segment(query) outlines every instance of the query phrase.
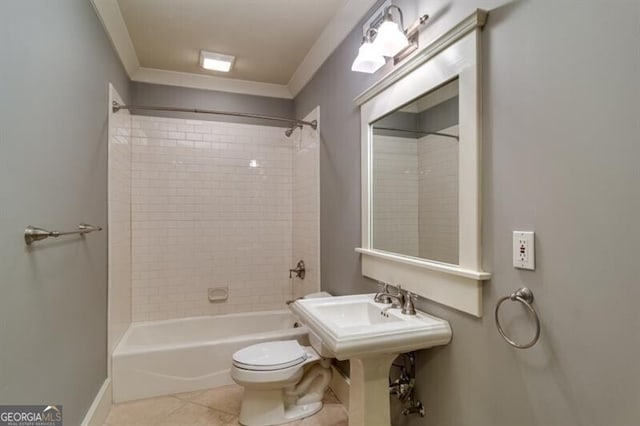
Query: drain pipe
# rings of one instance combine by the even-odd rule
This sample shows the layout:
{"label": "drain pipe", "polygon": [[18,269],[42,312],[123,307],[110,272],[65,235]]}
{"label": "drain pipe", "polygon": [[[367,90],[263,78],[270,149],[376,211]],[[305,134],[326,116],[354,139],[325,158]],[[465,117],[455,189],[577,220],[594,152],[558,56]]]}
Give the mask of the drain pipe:
{"label": "drain pipe", "polygon": [[401,354],[403,361],[402,365],[393,364],[393,366],[400,369],[400,377],[392,382],[390,378],[389,390],[391,395],[396,395],[402,403],[404,407],[402,414],[406,416],[413,414],[420,414],[421,418],[425,416],[425,408],[421,401],[414,397],[415,383],[415,352],[410,352],[405,354]]}

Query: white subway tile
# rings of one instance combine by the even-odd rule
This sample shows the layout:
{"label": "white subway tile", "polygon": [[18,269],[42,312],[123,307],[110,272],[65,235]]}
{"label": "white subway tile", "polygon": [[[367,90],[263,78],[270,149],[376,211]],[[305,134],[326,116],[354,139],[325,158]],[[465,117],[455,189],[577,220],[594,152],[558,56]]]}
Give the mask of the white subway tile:
{"label": "white subway tile", "polygon": [[[256,307],[281,308],[284,300],[291,297],[287,275],[291,263],[292,173],[292,144],[283,145],[282,130],[241,124],[192,121],[154,117],[152,121],[143,120],[132,127],[140,130],[134,152],[131,178],[133,253],[132,273],[135,298],[132,317],[136,320],[165,319],[188,315],[198,315],[250,311]],[[207,288],[228,285],[231,297],[227,304],[210,304],[207,298]],[[251,160],[258,161],[259,167],[249,167]]]}

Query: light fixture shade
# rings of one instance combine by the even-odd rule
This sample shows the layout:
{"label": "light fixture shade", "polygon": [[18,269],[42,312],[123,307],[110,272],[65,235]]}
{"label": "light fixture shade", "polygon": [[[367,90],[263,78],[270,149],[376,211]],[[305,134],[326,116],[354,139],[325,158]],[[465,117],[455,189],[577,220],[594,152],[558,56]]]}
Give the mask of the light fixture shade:
{"label": "light fixture shade", "polygon": [[371,42],[366,41],[360,46],[358,54],[353,63],[351,69],[353,71],[372,74],[385,64],[385,60],[381,54],[377,50]]}
{"label": "light fixture shade", "polygon": [[384,56],[389,57],[393,57],[409,45],[409,41],[404,33],[395,22],[386,19],[379,28],[374,43],[375,48]]}
{"label": "light fixture shade", "polygon": [[200,53],[200,65],[203,69],[222,72],[229,72],[231,69],[235,60],[235,57],[231,55],[227,55],[213,52],[209,52],[202,50]]}

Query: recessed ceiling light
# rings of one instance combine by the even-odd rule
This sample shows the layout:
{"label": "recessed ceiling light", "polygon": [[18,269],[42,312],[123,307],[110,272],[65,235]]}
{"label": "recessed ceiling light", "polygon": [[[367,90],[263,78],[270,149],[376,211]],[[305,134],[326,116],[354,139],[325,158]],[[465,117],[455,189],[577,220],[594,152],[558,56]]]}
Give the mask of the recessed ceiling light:
{"label": "recessed ceiling light", "polygon": [[201,51],[200,58],[200,66],[205,69],[210,70],[224,72],[229,72],[232,66],[235,59],[234,56],[211,52]]}

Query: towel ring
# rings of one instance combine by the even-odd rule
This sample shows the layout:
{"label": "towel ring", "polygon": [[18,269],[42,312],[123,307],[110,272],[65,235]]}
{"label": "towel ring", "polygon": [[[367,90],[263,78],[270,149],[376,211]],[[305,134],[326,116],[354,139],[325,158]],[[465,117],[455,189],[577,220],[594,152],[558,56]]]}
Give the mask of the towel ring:
{"label": "towel ring", "polygon": [[[538,314],[532,305],[534,298],[532,291],[526,287],[522,287],[510,295],[502,298],[498,301],[495,310],[495,320],[497,328],[500,334],[504,339],[508,343],[512,346],[519,349],[526,349],[535,345],[539,339],[541,328]],[[536,330],[535,335],[532,340],[525,344],[518,344],[506,335],[500,323],[498,313],[500,307],[505,300],[517,301],[525,306],[534,317],[536,322]]]}

